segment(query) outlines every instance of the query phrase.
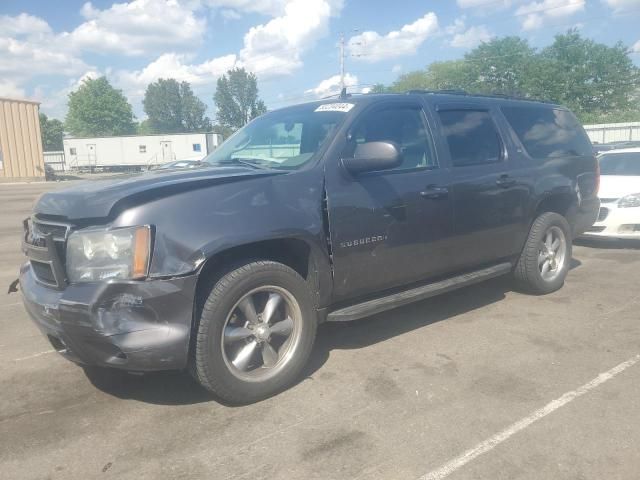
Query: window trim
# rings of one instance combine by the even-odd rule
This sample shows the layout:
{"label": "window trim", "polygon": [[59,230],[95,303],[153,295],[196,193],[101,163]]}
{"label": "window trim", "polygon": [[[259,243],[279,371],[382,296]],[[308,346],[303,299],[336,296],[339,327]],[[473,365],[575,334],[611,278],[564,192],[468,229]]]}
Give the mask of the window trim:
{"label": "window trim", "polygon": [[[435,106],[437,120],[444,146],[448,152],[451,168],[460,168],[475,167],[485,165],[495,165],[505,163],[508,157],[508,153],[506,143],[501,132],[500,127],[495,117],[495,111],[488,106],[482,105],[458,104],[441,104]],[[500,153],[497,160],[471,163],[462,165],[456,165],[453,158],[447,137],[444,131],[444,127],[439,114],[442,112],[448,112],[451,111],[471,111],[486,112],[494,127],[500,146]]]}
{"label": "window trim", "polygon": [[[421,166],[410,168],[397,168],[385,170],[377,170],[368,172],[364,172],[358,175],[360,177],[400,174],[411,172],[415,172],[441,170],[442,166],[438,153],[435,136],[427,115],[426,108],[422,103],[414,101],[409,102],[405,102],[391,101],[393,102],[375,103],[370,105],[358,114],[356,118],[352,121],[347,130],[345,136],[345,143],[339,158],[345,158],[344,153],[349,141],[349,138],[365,116],[384,110],[395,109],[418,110],[422,121],[430,141],[430,147],[435,163],[433,166]],[[341,166],[343,162],[339,162]]]}

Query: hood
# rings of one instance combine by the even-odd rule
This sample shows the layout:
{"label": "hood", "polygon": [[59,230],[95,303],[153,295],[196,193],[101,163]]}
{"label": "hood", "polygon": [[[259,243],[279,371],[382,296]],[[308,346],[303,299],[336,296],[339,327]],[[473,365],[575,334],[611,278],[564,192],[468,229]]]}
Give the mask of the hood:
{"label": "hood", "polygon": [[43,194],[37,201],[34,207],[34,213],[65,218],[69,220],[94,218],[115,217],[126,208],[159,198],[184,192],[190,190],[227,183],[238,182],[254,178],[283,174],[285,172],[270,170],[257,170],[236,166],[232,167],[205,167],[196,169],[158,170],[130,176],[114,177],[107,179],[86,181],[65,189]]}
{"label": "hood", "polygon": [[606,175],[602,175],[600,179],[600,186],[598,196],[602,199],[616,199],[634,193],[640,193],[640,176],[628,176]]}

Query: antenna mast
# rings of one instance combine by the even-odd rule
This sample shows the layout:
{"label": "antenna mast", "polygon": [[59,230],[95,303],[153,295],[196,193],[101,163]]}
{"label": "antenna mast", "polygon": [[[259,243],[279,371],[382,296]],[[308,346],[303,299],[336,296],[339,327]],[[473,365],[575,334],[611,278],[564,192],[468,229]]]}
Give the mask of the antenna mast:
{"label": "antenna mast", "polygon": [[340,89],[341,93],[346,87],[345,82],[345,43],[344,34],[343,31],[340,35],[340,41],[339,45],[340,51]]}

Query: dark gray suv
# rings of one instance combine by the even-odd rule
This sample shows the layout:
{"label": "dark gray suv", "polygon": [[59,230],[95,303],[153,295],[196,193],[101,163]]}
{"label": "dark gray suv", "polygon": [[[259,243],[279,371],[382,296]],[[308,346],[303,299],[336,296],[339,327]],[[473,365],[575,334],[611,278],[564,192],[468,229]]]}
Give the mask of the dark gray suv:
{"label": "dark gray suv", "polygon": [[414,91],[403,95],[364,95],[310,103],[267,113],[240,130],[194,169],[154,171],[122,179],[89,182],[40,197],[25,224],[23,248],[28,258],[19,275],[27,312],[59,352],[77,363],[137,371],[188,369],[203,386],[229,402],[245,403],[264,398],[290,385],[304,369],[319,322],[353,320],[495,276],[513,273],[519,286],[540,295],[561,288],[570,266],[572,238],[594,223],[599,208],[597,164],[584,131],[569,111],[557,105],[503,98]]}

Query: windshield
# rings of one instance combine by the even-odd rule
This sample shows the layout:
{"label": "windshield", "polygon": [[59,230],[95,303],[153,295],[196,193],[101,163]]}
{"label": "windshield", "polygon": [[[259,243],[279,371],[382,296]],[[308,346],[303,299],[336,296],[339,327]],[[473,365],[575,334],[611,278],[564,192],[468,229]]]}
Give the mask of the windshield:
{"label": "windshield", "polygon": [[306,105],[300,107],[273,112],[258,118],[240,130],[204,159],[210,165],[244,164],[260,168],[285,169],[297,169],[311,160],[327,139],[344,118],[345,113],[340,111],[318,111],[318,105]]}
{"label": "windshield", "polygon": [[627,152],[623,153],[611,153],[603,154],[599,159],[601,175],[637,176],[640,176],[640,152]]}

